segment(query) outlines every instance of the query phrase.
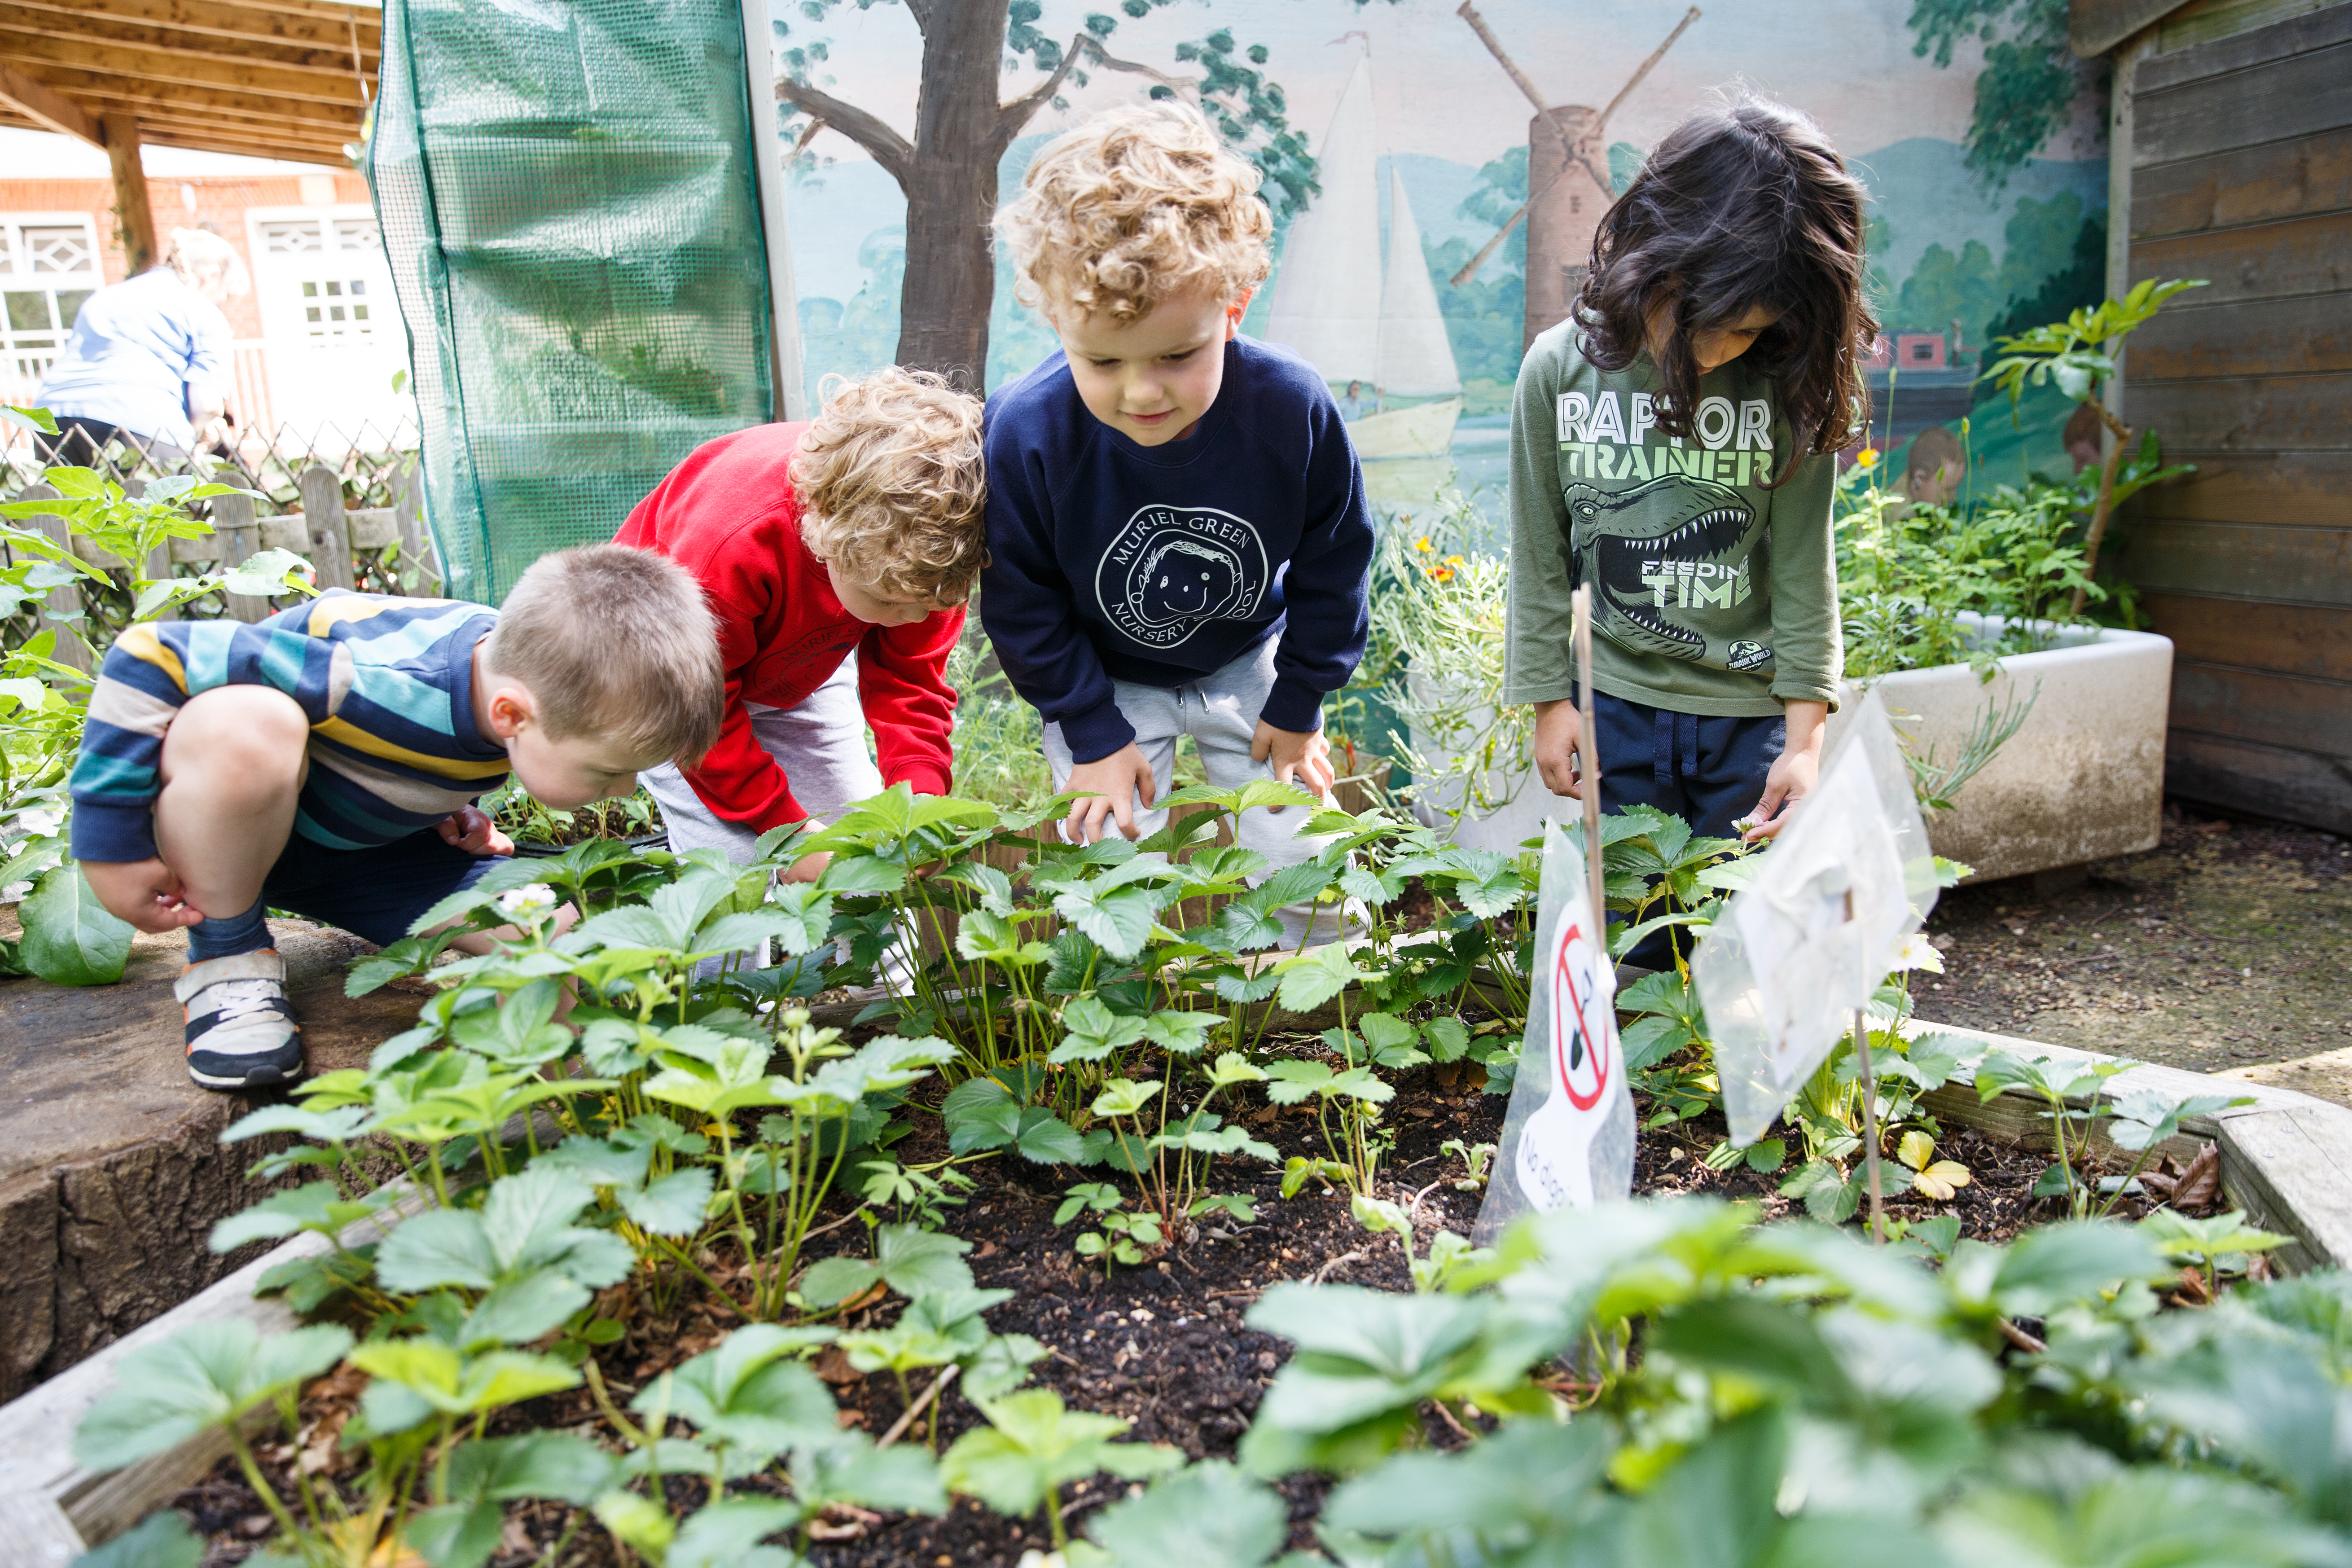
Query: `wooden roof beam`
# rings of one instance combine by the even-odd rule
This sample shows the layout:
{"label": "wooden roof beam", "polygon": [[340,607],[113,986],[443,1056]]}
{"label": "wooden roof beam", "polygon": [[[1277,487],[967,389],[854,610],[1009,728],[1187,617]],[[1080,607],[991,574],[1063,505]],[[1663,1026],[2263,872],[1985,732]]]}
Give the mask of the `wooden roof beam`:
{"label": "wooden roof beam", "polygon": [[236,38],[88,17],[0,3],[0,37],[19,35],[72,41],[78,48],[94,45],[111,45],[186,58],[321,72],[347,80],[354,74],[354,58],[348,47],[323,48],[262,38]]}
{"label": "wooden roof beam", "polygon": [[50,67],[86,76],[109,76],[205,88],[223,89],[238,93],[362,106],[359,79],[347,70],[338,73],[179,57],[152,50],[56,38],[11,31],[0,21],[0,62],[41,72],[46,77]]}
{"label": "wooden roof beam", "polygon": [[73,18],[104,18],[117,23],[146,25],[213,37],[305,47],[348,51],[355,29],[362,55],[372,61],[381,51],[381,12],[341,7],[341,16],[281,10],[220,0],[18,0],[7,9],[22,12],[44,12]]}
{"label": "wooden roof beam", "polygon": [[364,114],[359,105],[337,106],[308,100],[278,99],[257,94],[240,94],[147,82],[127,78],[98,78],[82,80],[56,80],[68,73],[55,73],[48,79],[93,115],[124,106],[142,113],[157,107],[189,113],[215,112],[289,125],[305,125],[347,136],[357,132]]}
{"label": "wooden roof beam", "polygon": [[9,64],[0,60],[0,100],[47,130],[74,137],[94,146],[104,147],[104,136],[95,118],[46,82]]}

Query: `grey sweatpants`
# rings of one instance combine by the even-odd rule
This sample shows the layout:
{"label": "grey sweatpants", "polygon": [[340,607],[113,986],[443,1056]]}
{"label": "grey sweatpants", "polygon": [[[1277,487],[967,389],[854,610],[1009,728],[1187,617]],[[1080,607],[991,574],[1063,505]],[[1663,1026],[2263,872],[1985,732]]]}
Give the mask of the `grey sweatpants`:
{"label": "grey sweatpants", "polygon": [[[1276,637],[1267,637],[1256,647],[1214,671],[1172,689],[1114,679],[1115,700],[1136,733],[1136,744],[1153,770],[1155,800],[1171,794],[1178,737],[1192,736],[1211,785],[1226,790],[1274,776],[1270,762],[1253,761],[1251,752],[1257,722],[1275,679]],[[1276,813],[1259,806],[1244,813],[1237,836],[1242,845],[1266,857],[1269,873],[1311,858],[1328,840],[1301,833],[1311,810],[1292,805]],[[1056,792],[1064,788],[1076,763],[1057,722],[1044,728],[1044,744]],[[1306,906],[1289,906],[1276,912],[1290,947],[1307,934]],[[1147,837],[1165,828],[1168,812],[1157,808],[1135,813],[1139,836]],[[1339,930],[1337,910],[1326,909],[1312,939],[1327,940]]]}
{"label": "grey sweatpants", "polygon": [[[880,772],[866,745],[865,719],[857,688],[855,654],[850,655],[830,679],[797,706],[788,710],[747,703],[754,737],[784,771],[794,796],[814,819],[831,821],[844,807],[879,794],[885,788]],[[674,764],[665,763],[639,776],[661,808],[673,853],[717,847],[735,864],[751,862],[760,832],[713,814]],[[902,980],[903,963],[886,953],[885,969],[891,981]],[[719,959],[697,963],[696,976],[707,979],[723,966]],[[763,968],[770,955],[764,944],[753,961]]]}
{"label": "grey sweatpants", "polygon": [[[824,685],[793,709],[748,704],[753,736],[784,771],[794,796],[813,817],[829,820],[844,806],[879,794],[885,786],[878,768],[866,746],[865,720],[857,689],[856,658],[853,653]],[[715,846],[739,865],[750,862],[760,833],[755,829],[720,818],[704,804],[675,765],[665,763],[640,776],[662,810],[673,853]]]}

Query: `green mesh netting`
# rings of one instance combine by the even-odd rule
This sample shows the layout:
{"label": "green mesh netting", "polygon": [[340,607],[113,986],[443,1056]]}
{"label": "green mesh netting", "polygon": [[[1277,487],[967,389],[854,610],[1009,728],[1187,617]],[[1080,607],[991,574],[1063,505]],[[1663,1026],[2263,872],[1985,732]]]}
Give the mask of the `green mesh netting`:
{"label": "green mesh netting", "polygon": [[497,604],[533,559],[554,549],[609,539],[635,503],[698,443],[771,417],[770,315],[738,0],[386,0],[381,86],[365,163],[410,340],[429,515],[452,595]]}

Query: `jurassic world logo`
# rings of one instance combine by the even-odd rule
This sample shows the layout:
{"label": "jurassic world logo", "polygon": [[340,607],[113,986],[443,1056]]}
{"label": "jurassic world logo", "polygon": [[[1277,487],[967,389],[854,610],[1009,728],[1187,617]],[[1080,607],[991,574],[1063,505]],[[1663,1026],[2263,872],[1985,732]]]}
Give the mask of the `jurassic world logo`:
{"label": "jurassic world logo", "polygon": [[1205,620],[1249,618],[1258,608],[1268,577],[1265,551],[1255,528],[1244,520],[1216,509],[1152,507],[1139,509],[1104,552],[1097,569],[1097,597],[1111,625],[1137,644],[1157,649],[1171,649],[1184,643]]}

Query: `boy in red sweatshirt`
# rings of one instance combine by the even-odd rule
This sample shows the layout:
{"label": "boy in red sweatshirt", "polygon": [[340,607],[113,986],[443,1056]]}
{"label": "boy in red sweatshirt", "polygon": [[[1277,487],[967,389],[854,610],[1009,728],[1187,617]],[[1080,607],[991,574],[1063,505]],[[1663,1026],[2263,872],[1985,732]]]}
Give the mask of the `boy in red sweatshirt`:
{"label": "boy in red sweatshirt", "polygon": [[[716,621],[727,695],[719,739],[697,766],[650,769],[643,779],[664,812],[673,851],[717,846],[742,863],[764,831],[835,811],[904,781],[918,794],[948,794],[954,695],[943,669],[964,621],[963,602],[985,558],[981,404],[933,376],[888,368],[835,389],[815,422],[758,425],[700,447],[633,510],[614,542],[668,555],[699,580]],[[807,857],[787,875],[813,881],[824,858]],[[880,763],[865,745],[870,725]]]}

